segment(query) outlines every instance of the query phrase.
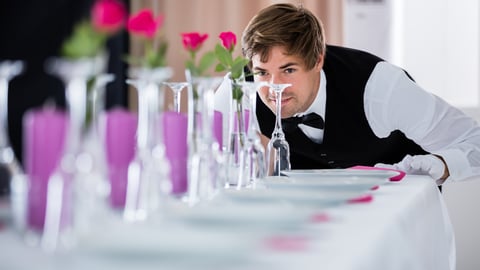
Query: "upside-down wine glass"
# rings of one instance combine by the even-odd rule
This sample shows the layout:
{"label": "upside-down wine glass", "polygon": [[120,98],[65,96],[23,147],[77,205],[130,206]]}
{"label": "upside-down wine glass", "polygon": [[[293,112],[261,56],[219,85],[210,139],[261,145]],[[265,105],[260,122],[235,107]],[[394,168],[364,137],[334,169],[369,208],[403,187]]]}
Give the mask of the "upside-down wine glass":
{"label": "upside-down wine glass", "polygon": [[180,113],[181,106],[181,92],[184,88],[188,86],[188,82],[164,82],[164,84],[168,86],[173,92],[173,103],[174,111]]}
{"label": "upside-down wine glass", "polygon": [[271,138],[267,146],[267,159],[268,175],[280,176],[280,172],[283,170],[291,170],[290,157],[290,152],[289,145],[285,138],[285,135],[282,129],[281,116],[281,106],[282,94],[285,88],[290,87],[292,84],[280,84],[270,83],[269,86],[270,87],[269,91],[275,95],[276,112],[276,116],[275,125]]}
{"label": "upside-down wine glass", "polygon": [[138,96],[138,118],[136,150],[135,157],[130,163],[128,169],[128,178],[126,198],[124,213],[124,219],[128,221],[142,221],[150,217],[155,217],[155,212],[162,207],[161,200],[165,199],[164,196],[170,192],[171,184],[169,177],[169,163],[166,159],[164,142],[162,136],[163,132],[160,125],[158,124],[159,114],[163,107],[163,92],[161,87],[165,81],[171,77],[174,71],[169,67],[161,67],[153,69],[132,69],[131,74],[134,79],[127,80],[127,83],[134,86],[137,90]]}
{"label": "upside-down wine glass", "polygon": [[69,248],[74,242],[75,234],[74,225],[74,209],[80,201],[85,202],[81,194],[75,198],[76,189],[84,187],[84,179],[90,179],[92,175],[86,176],[81,174],[81,169],[78,164],[83,144],[87,106],[87,98],[88,80],[101,73],[105,68],[107,60],[106,55],[100,54],[94,57],[75,60],[60,58],[49,59],[46,64],[47,71],[51,74],[59,77],[65,84],[65,94],[68,111],[68,121],[63,150],[62,155],[55,168],[49,177],[48,182],[46,203],[45,222],[41,242],[43,248],[50,251],[65,247]]}
{"label": "upside-down wine glass", "polygon": [[220,163],[221,155],[219,149],[219,145],[214,139],[212,130],[213,126],[214,104],[214,91],[219,86],[222,81],[223,77],[193,77],[187,68],[186,73],[187,82],[189,80],[188,91],[189,91],[188,100],[189,105],[188,120],[188,193],[185,199],[189,205],[193,206],[201,201],[210,199],[214,197],[218,191],[222,180],[219,177]]}

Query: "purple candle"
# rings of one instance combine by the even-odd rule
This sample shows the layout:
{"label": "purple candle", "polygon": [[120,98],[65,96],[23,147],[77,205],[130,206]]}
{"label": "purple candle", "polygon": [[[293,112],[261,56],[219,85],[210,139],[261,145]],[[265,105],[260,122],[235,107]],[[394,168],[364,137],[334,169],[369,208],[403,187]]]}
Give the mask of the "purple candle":
{"label": "purple candle", "polygon": [[164,142],[166,150],[166,156],[170,163],[170,176],[172,183],[172,194],[181,194],[187,192],[187,162],[188,158],[187,135],[187,123],[188,119],[186,115],[180,113],[168,111],[170,112],[164,112],[162,116],[163,124]]}
{"label": "purple candle", "polygon": [[222,148],[223,140],[223,117],[221,112],[219,111],[214,111],[214,122],[213,127],[214,131],[214,136],[220,147],[220,149]]}
{"label": "purple candle", "polygon": [[244,126],[245,132],[248,132],[250,117],[250,110],[246,109],[244,111],[244,121],[245,125]]}
{"label": "purple candle", "polygon": [[121,108],[115,108],[106,113],[106,153],[108,166],[108,170],[111,187],[110,200],[111,206],[115,208],[123,208],[125,205],[126,193],[128,178],[128,167],[135,154],[137,119],[135,114]]}
{"label": "purple candle", "polygon": [[[248,131],[249,119],[249,115],[250,113],[248,109],[244,109],[246,110],[243,110],[243,118],[244,132],[246,132]],[[236,112],[232,112],[233,114],[233,120],[234,118],[233,125],[233,131],[236,132],[238,131],[238,113]]]}
{"label": "purple candle", "polygon": [[29,181],[27,212],[27,226],[31,229],[38,231],[43,229],[45,218],[47,191],[49,177],[58,164],[62,154],[65,136],[67,120],[67,116],[62,112],[48,107],[47,109],[33,110],[26,113],[23,121],[24,129],[23,139],[24,141],[24,160],[25,168]]}

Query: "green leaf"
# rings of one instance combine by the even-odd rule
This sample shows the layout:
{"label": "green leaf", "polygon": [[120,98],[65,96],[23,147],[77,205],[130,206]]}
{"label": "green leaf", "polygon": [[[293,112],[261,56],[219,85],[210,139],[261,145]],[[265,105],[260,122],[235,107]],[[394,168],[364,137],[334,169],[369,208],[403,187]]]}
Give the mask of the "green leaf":
{"label": "green leaf", "polygon": [[226,48],[219,44],[218,43],[215,47],[215,54],[219,62],[223,64],[223,65],[227,67],[231,67],[233,63],[232,55],[230,53]]}
{"label": "green leaf", "polygon": [[193,60],[190,59],[186,61],[185,64],[186,69],[190,70],[191,74],[194,76],[199,75],[197,74],[198,72],[193,61]]}
{"label": "green leaf", "polygon": [[198,70],[197,70],[199,74],[196,75],[201,75],[214,63],[215,59],[215,53],[213,52],[208,52],[204,54],[200,60],[198,68]]}
{"label": "green leaf", "polygon": [[146,63],[149,67],[154,68],[159,67],[166,66],[166,53],[168,48],[168,44],[165,42],[161,42],[159,45],[158,49],[156,51],[148,50],[146,56]]}
{"label": "green leaf", "polygon": [[233,83],[232,86],[232,98],[238,101],[240,101],[243,96],[243,92],[240,85]]}
{"label": "green leaf", "polygon": [[62,45],[61,51],[61,55],[65,57],[73,59],[85,57],[92,57],[96,55],[101,49],[103,45],[106,40],[106,36],[96,32],[92,27],[89,21],[83,21],[75,26],[72,35],[67,39],[66,39]]}
{"label": "green leaf", "polygon": [[244,66],[246,66],[250,61],[249,59],[242,56],[237,56],[239,57],[235,58],[234,63],[234,65],[238,63],[240,63]]}
{"label": "green leaf", "polygon": [[130,65],[134,66],[138,66],[142,64],[142,63],[141,59],[139,59],[136,57],[134,57],[130,55],[124,55],[122,58],[122,60]]}
{"label": "green leaf", "polygon": [[226,70],[226,68],[223,64],[219,63],[218,63],[215,68],[215,72],[222,72]]}
{"label": "green leaf", "polygon": [[[246,64],[247,64],[249,60],[247,59],[242,59],[237,58],[236,60],[238,59],[238,61],[236,61],[235,62],[231,69],[231,77],[235,79],[240,78],[243,74],[244,68]],[[243,61],[244,60],[246,61]]]}

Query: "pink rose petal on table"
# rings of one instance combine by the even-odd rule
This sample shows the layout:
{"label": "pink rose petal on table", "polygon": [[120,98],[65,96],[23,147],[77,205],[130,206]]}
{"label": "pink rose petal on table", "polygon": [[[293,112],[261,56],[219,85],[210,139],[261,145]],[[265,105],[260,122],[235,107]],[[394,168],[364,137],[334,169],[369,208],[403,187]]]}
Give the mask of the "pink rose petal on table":
{"label": "pink rose petal on table", "polygon": [[368,170],[382,170],[393,171],[398,173],[398,175],[391,177],[390,176],[390,181],[399,181],[403,179],[406,174],[406,173],[400,170],[391,169],[385,168],[376,167],[368,166],[357,165],[357,166],[350,167],[349,169],[353,169]]}
{"label": "pink rose petal on table", "polygon": [[265,244],[269,249],[277,251],[304,251],[308,249],[308,240],[306,237],[300,236],[289,236],[279,235],[277,236],[273,236],[266,239],[265,240]]}
{"label": "pink rose petal on table", "polygon": [[371,194],[368,194],[364,195],[348,200],[348,203],[369,203],[373,201],[373,196]]}
{"label": "pink rose petal on table", "polygon": [[331,220],[330,216],[326,213],[318,213],[311,216],[310,221],[313,223],[322,223],[327,222]]}

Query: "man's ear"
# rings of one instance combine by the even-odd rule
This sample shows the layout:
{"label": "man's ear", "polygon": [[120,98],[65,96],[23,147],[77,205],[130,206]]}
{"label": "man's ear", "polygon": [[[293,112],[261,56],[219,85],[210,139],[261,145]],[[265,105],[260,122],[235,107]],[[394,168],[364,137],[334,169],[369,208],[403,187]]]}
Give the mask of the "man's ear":
{"label": "man's ear", "polygon": [[314,68],[316,70],[314,71],[320,72],[323,67],[324,61],[324,54],[321,54],[318,59],[316,64]]}

